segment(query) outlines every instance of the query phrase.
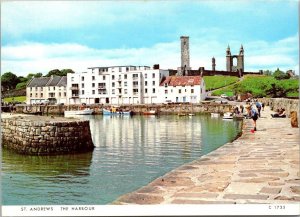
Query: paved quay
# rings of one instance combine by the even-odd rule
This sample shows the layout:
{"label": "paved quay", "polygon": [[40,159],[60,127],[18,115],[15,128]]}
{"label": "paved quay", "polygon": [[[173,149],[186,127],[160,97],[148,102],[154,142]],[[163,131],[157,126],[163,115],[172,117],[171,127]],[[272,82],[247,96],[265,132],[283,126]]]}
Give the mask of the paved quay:
{"label": "paved quay", "polygon": [[216,150],[188,164],[182,166],[153,181],[148,185],[141,188],[134,192],[126,194],[117,199],[113,204],[239,204],[252,203],[256,204],[277,203],[299,203],[300,199],[299,145],[299,128],[292,128],[290,122],[290,118],[271,118],[271,112],[268,106],[262,113],[262,117],[257,120],[257,131],[252,134],[252,120],[248,119],[244,120],[243,135],[232,143],[228,143]]}

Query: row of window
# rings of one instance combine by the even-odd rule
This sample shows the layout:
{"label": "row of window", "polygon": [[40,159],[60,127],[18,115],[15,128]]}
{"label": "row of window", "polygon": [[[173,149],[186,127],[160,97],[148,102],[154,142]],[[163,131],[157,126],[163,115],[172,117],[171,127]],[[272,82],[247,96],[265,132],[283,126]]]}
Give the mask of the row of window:
{"label": "row of window", "polygon": [[[59,92],[58,95],[58,97],[62,97],[62,94],[65,98],[66,96],[66,92],[62,93]],[[55,97],[55,93],[50,93],[47,95],[51,98],[54,98]],[[41,92],[40,95],[41,98],[45,97],[44,96],[43,92],[42,94]],[[36,92],[35,97],[40,97],[38,96],[39,94],[37,93]],[[33,97],[33,95],[34,94],[30,93],[30,97]]]}
{"label": "row of window", "polygon": [[[58,90],[66,90],[66,87],[58,87]],[[38,91],[38,87],[35,87],[35,91]],[[43,87],[40,87],[40,91],[43,91]],[[30,87],[30,91],[34,90],[33,89],[33,87]],[[57,87],[53,86],[53,90],[57,89],[55,88]],[[52,87],[48,87],[49,92],[51,88]]]}
{"label": "row of window", "polygon": [[[132,76],[133,80],[138,79],[138,74],[132,74]],[[102,75],[102,80],[106,80],[106,75]],[[116,78],[116,76],[114,75],[112,75],[112,80],[115,80]],[[81,81],[84,81],[85,79],[85,77],[83,76],[81,76]],[[127,74],[124,74],[124,79],[127,79],[128,75],[127,77]],[[146,80],[148,76],[148,74],[145,74],[144,77]],[[152,78],[155,78],[155,73],[152,73]],[[122,79],[121,75],[119,75],[118,78],[120,80]],[[95,80],[95,76],[92,76],[92,80]],[[74,77],[71,77],[71,81],[74,81]]]}

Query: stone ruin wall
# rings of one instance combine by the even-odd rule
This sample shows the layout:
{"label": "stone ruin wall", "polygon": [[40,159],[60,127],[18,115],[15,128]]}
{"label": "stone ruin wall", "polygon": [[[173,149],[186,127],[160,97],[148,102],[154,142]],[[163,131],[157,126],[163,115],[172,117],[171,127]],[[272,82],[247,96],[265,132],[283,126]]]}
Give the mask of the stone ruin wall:
{"label": "stone ruin wall", "polygon": [[2,131],[2,146],[22,154],[39,155],[52,155],[92,151],[94,147],[89,126],[89,121],[60,121],[62,122],[54,121],[35,121],[20,117],[16,118],[1,119]]}

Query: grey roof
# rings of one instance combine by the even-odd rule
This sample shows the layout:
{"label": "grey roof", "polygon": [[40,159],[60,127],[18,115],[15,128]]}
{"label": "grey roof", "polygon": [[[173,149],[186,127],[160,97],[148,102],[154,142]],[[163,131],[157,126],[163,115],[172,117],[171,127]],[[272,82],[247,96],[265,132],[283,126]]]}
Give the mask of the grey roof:
{"label": "grey roof", "polygon": [[27,87],[37,87],[54,86],[67,86],[67,76],[54,76],[52,77],[46,77],[34,78],[28,83]]}
{"label": "grey roof", "polygon": [[61,79],[57,85],[58,86],[65,86],[66,88],[67,84],[67,76],[63,76],[62,78],[61,76]]}
{"label": "grey roof", "polygon": [[51,77],[51,78],[49,82],[48,82],[46,86],[57,86],[59,82],[61,79],[61,77],[59,76],[55,76]]}
{"label": "grey roof", "polygon": [[52,78],[48,77],[42,77],[38,78],[34,78],[28,83],[27,87],[42,87],[46,86],[46,85],[49,81]]}

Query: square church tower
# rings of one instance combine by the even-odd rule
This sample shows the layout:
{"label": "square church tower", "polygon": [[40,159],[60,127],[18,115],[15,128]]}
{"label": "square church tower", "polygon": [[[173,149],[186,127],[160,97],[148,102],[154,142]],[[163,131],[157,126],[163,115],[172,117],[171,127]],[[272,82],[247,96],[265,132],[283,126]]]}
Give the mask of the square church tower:
{"label": "square church tower", "polygon": [[177,75],[179,76],[183,76],[188,75],[188,71],[191,70],[190,65],[189,45],[189,36],[182,36],[180,37],[181,41],[181,67],[178,67],[177,71]]}

